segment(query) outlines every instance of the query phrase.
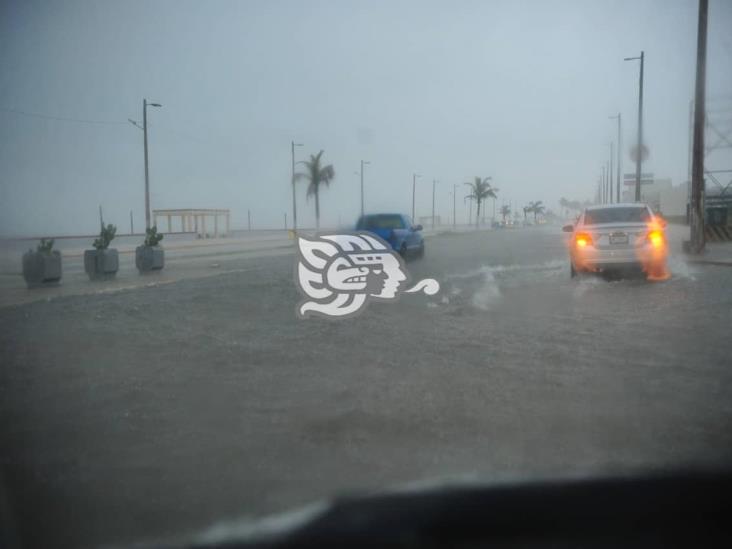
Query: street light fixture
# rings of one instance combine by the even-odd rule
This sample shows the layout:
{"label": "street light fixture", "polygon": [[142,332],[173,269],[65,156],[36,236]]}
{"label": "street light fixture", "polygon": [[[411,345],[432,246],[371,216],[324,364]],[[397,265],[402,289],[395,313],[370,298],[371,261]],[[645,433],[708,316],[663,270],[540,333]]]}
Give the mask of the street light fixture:
{"label": "street light fixture", "polygon": [[624,61],[640,60],[639,89],[638,125],[638,131],[636,155],[636,177],[635,200],[636,202],[640,202],[641,198],[641,189],[640,191],[641,179],[642,147],[642,122],[643,100],[644,57],[644,53],[642,50],[639,57],[630,57],[624,58]]}
{"label": "street light fixture", "polygon": [[360,177],[360,181],[361,203],[361,217],[365,216],[364,215],[364,192],[363,173],[363,169],[364,165],[369,165],[370,161],[361,160]]}
{"label": "street light fixture", "polygon": [[150,222],[151,214],[150,207],[149,184],[148,151],[147,122],[147,107],[162,107],[161,103],[148,103],[146,99],[143,99],[143,122],[141,127],[136,121],[129,119],[127,120],[137,127],[143,130],[144,136],[144,162],[145,184],[145,209],[146,229],[150,229]]}
{"label": "street light fixture", "polygon": [[301,143],[296,143],[293,141],[291,141],[291,152],[292,170],[291,174],[292,194],[293,220],[293,235],[295,235],[297,231],[297,213],[296,200],[295,177],[295,147],[301,147],[304,145]]}

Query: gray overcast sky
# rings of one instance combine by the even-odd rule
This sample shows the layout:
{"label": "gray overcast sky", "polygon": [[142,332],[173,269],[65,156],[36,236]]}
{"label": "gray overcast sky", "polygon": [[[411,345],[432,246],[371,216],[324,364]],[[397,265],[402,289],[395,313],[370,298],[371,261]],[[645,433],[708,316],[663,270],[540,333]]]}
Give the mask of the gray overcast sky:
{"label": "gray overcast sky", "polygon": [[[97,204],[103,204],[106,219],[127,232],[130,209],[141,227],[144,216],[142,133],[127,122],[127,118],[141,119],[142,97],[165,105],[149,112],[152,207],[231,207],[234,228],[246,227],[246,210],[251,208],[255,227],[282,227],[284,211],[290,216],[290,139],[304,143],[299,157],[322,149],[338,175],[322,198],[323,226],[354,221],[358,210],[358,168],[361,157],[372,162],[366,173],[366,209],[410,212],[412,171],[418,172],[417,215],[429,215],[432,178],[438,179],[438,210],[445,218],[453,209],[448,192],[474,175],[493,176],[501,198],[516,205],[539,199],[556,209],[557,198],[590,199],[616,127],[607,115],[623,111],[625,145],[632,144],[636,129],[638,64],[622,60],[646,50],[645,129],[651,156],[644,169],[679,183],[687,174],[688,103],[693,94],[697,15],[697,1],[541,1],[368,2],[308,1],[151,1],[1,2],[0,18],[0,234],[89,233],[97,231]],[[708,95],[732,93],[732,1],[710,0]],[[112,123],[86,124],[22,116],[7,109]],[[306,203],[303,184],[298,195],[302,224],[314,226],[313,202]]]}

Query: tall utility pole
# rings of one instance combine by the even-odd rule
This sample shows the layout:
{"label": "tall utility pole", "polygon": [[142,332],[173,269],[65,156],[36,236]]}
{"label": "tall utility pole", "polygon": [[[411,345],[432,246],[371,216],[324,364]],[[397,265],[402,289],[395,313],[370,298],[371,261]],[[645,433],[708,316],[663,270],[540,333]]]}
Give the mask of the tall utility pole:
{"label": "tall utility pole", "polygon": [[609,172],[609,203],[613,203],[613,170],[614,148],[614,144],[612,141],[610,144],[610,149]]}
{"label": "tall utility pole", "polygon": [[601,194],[601,203],[605,204],[606,200],[606,174],[605,165],[603,165],[602,168],[602,173]]}
{"label": "tall utility pole", "polygon": [[636,178],[635,201],[640,203],[641,197],[641,184],[643,153],[643,92],[644,70],[644,52],[641,50],[640,61],[639,94],[638,125],[638,156],[636,160]]}
{"label": "tall utility pole", "polygon": [[360,179],[360,183],[361,205],[361,217],[365,216],[364,215],[364,181],[363,177],[364,169],[364,165],[370,164],[370,161],[361,160]]}
{"label": "tall utility pole", "polygon": [[143,130],[144,138],[144,164],[145,186],[145,209],[146,229],[150,228],[151,211],[150,210],[149,179],[148,154],[147,116],[147,107],[161,107],[162,105],[158,103],[148,103],[144,97],[143,102],[143,121],[142,126],[137,122],[131,119],[128,119],[130,123]]}
{"label": "tall utility pole", "polygon": [[454,184],[453,187],[453,229],[457,228],[456,227],[456,194],[457,184]]}
{"label": "tall utility pole", "polygon": [[693,150],[693,139],[694,117],[694,99],[691,99],[689,103],[688,139],[687,179],[687,197],[686,220],[689,225],[691,221],[691,214],[692,172]]}
{"label": "tall utility pole", "polygon": [[691,99],[689,103],[689,116],[688,141],[689,139],[688,148],[688,165],[687,163],[688,171],[688,180],[690,184],[692,177],[693,146],[693,139],[694,117],[694,99]]}
{"label": "tall utility pole", "polygon": [[636,154],[636,177],[635,200],[636,202],[640,202],[641,198],[641,166],[643,158],[643,147],[642,143],[643,129],[642,125],[643,119],[643,91],[644,69],[644,53],[642,50],[639,57],[633,57],[625,58],[624,61],[635,60],[640,60],[639,91],[638,124],[638,132]]}
{"label": "tall utility pole", "polygon": [[134,233],[133,213],[133,212],[134,211],[130,210],[130,235],[133,235]]}
{"label": "tall utility pole", "polygon": [[150,221],[151,214],[150,210],[149,187],[148,151],[147,122],[147,114],[146,116],[147,102],[145,98],[143,100],[143,122],[144,144],[144,164],[145,186],[145,206],[146,228],[147,229],[151,228]]}
{"label": "tall utility pole", "polygon": [[419,177],[419,174],[413,173],[413,183],[412,204],[412,221],[414,224],[415,220],[415,206],[416,184],[416,178]]}
{"label": "tall utility pole", "polygon": [[435,223],[435,195],[436,181],[437,180],[433,179],[432,194],[432,215],[431,228],[434,229]]}
{"label": "tall utility pole", "polygon": [[620,204],[621,198],[621,184],[622,162],[622,129],[621,114],[620,112],[615,116],[610,116],[609,119],[617,119],[618,121],[617,130],[618,128],[617,143],[617,165],[616,188],[616,202]]}
{"label": "tall utility pole", "polygon": [[690,236],[691,242],[690,251],[694,253],[701,253],[705,246],[704,221],[704,146],[705,114],[706,110],[705,101],[707,29],[708,0],[699,0],[696,76],[694,110],[694,133],[692,167],[692,185],[690,215]]}
{"label": "tall utility pole", "polygon": [[295,176],[295,147],[298,146],[299,147],[304,145],[302,144],[291,141],[291,153],[292,169],[291,173],[292,195],[293,219],[293,233],[296,233],[297,229],[297,216],[296,199]]}

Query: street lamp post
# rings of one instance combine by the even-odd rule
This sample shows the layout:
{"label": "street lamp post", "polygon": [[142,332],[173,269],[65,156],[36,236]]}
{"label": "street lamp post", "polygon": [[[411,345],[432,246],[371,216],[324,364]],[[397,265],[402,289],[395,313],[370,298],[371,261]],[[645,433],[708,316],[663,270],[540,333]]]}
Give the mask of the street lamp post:
{"label": "street lamp post", "polygon": [[295,177],[295,146],[300,147],[304,144],[292,142],[291,140],[291,153],[292,169],[291,173],[292,195],[293,219],[293,234],[295,234],[297,230],[297,215],[296,200]]}
{"label": "street lamp post", "polygon": [[158,103],[148,103],[144,97],[143,102],[143,122],[141,127],[138,122],[131,119],[128,119],[130,123],[143,130],[144,138],[144,164],[145,186],[145,209],[146,229],[150,228],[151,211],[150,208],[149,183],[148,150],[147,121],[147,107],[162,107],[162,105]]}
{"label": "street lamp post", "polygon": [[617,128],[618,132],[617,139],[617,164],[616,187],[616,202],[620,204],[621,198],[621,192],[620,188],[621,184],[622,162],[622,119],[620,111],[616,116],[610,116],[609,118],[618,120]]}
{"label": "street lamp post", "polygon": [[606,168],[604,164],[602,167],[602,184],[601,203],[606,203],[606,196],[607,192],[606,191],[607,187],[606,178]]}
{"label": "street lamp post", "polygon": [[609,203],[613,203],[613,170],[614,148],[614,144],[611,140],[610,144],[610,148],[609,171]]}
{"label": "street lamp post", "polygon": [[419,174],[415,173],[413,173],[413,183],[412,204],[412,221],[414,224],[415,218],[415,205],[416,185],[416,178],[421,176]]}
{"label": "street lamp post", "polygon": [[433,179],[432,194],[432,213],[431,228],[434,229],[435,223],[435,193],[436,181],[437,180]]}
{"label": "street lamp post", "polygon": [[644,60],[644,52],[641,51],[640,56],[624,58],[625,61],[636,60],[640,60],[639,91],[638,124],[638,131],[636,155],[636,177],[635,200],[636,202],[640,202],[641,198],[641,174],[642,152],[642,138],[643,132],[642,123],[643,101]]}
{"label": "street lamp post", "polygon": [[364,188],[363,171],[364,165],[369,165],[370,161],[361,160],[360,179],[361,206],[361,217],[365,216],[364,215]]}
{"label": "street lamp post", "polygon": [[456,225],[456,194],[457,184],[454,184],[453,187],[453,228],[455,231]]}
{"label": "street lamp post", "polygon": [[[483,225],[485,225],[485,212],[486,208],[485,204],[483,208],[483,212],[482,221]],[[492,176],[488,176],[490,177],[486,178],[490,181],[492,181]],[[489,187],[490,189],[490,185],[489,183]],[[495,203],[494,204],[495,206]]]}

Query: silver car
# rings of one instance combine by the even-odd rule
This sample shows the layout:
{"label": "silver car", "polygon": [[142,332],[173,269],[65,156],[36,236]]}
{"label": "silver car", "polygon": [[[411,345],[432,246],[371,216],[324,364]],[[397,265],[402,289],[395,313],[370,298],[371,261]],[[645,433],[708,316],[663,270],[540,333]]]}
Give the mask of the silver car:
{"label": "silver car", "polygon": [[663,219],[655,215],[647,205],[639,203],[620,203],[587,207],[579,217],[576,224],[563,227],[563,231],[572,233],[569,243],[571,277],[580,272],[600,272],[613,270],[642,269],[650,279],[664,279],[668,277],[666,263],[668,247],[665,231],[666,224]]}

